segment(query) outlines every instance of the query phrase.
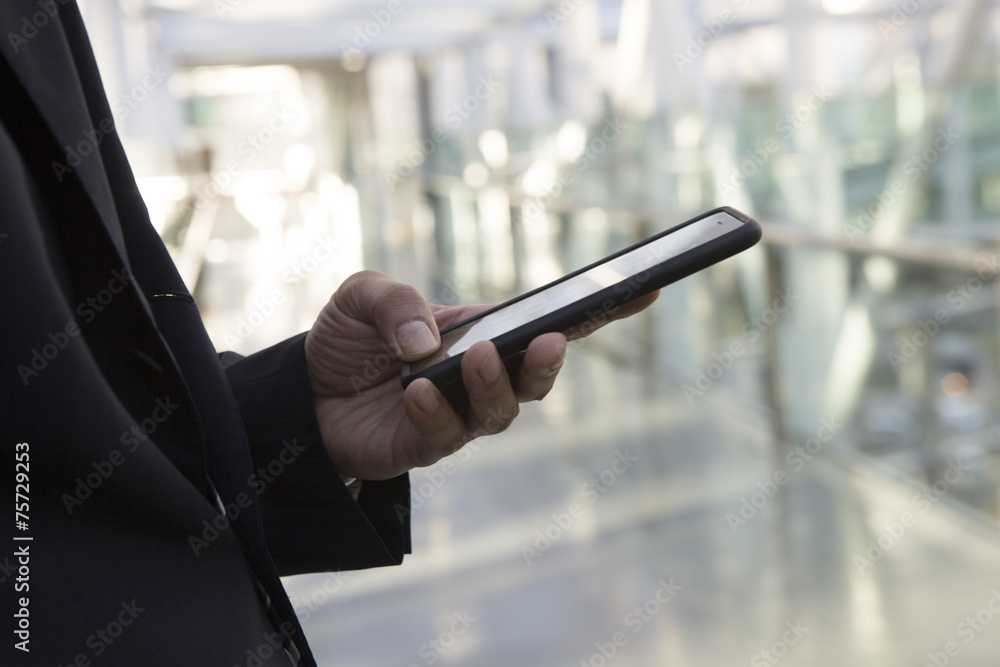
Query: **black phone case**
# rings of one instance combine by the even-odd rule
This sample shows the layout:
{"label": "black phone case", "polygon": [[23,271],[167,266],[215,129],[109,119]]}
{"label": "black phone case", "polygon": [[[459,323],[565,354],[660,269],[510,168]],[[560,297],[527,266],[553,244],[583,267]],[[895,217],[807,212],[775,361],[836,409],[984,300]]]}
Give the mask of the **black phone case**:
{"label": "black phone case", "polygon": [[[604,320],[618,308],[629,302],[688,276],[751,247],[759,241],[762,233],[759,224],[747,215],[726,206],[714,209],[648,238],[534,290],[521,295],[450,327],[440,333],[446,333],[544,290],[592,268],[710,216],[724,212],[744,223],[740,228],[683,253],[648,270],[649,276],[639,280],[634,276],[534,320],[525,325],[496,337],[492,341],[503,359],[508,360],[523,352],[532,339],[544,333],[565,331],[596,319],[595,309]],[[415,373],[409,373],[410,364],[404,363],[402,371],[402,382],[404,387],[418,377],[428,377],[450,400],[464,394],[460,367],[464,352]]]}

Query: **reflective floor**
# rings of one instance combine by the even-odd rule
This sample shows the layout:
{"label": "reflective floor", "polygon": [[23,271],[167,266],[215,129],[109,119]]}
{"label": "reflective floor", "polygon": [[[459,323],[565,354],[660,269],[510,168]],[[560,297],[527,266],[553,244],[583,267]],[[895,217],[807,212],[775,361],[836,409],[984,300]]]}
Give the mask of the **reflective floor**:
{"label": "reflective floor", "polygon": [[412,473],[414,554],[399,568],[291,577],[285,582],[321,665],[633,666],[808,665],[996,665],[1000,659],[1000,566],[1000,533],[995,525],[932,495],[867,463],[850,459],[836,438],[798,469],[775,459],[767,412],[715,389],[690,405],[678,388],[613,365],[588,345],[571,353],[559,385],[543,403],[525,406],[511,431],[479,441],[449,461]]}

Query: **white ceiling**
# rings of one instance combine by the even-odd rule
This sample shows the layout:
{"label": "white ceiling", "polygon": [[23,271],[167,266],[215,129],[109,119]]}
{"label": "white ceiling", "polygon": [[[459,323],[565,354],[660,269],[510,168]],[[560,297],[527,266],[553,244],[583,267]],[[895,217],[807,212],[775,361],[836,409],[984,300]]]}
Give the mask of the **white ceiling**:
{"label": "white ceiling", "polygon": [[[470,40],[491,26],[521,19],[537,13],[551,3],[539,0],[145,0],[145,15],[158,28],[160,48],[180,61],[191,64],[341,58],[345,48],[357,45],[367,55],[398,50],[416,52],[434,49]],[[365,45],[363,32],[366,28],[371,40]]]}

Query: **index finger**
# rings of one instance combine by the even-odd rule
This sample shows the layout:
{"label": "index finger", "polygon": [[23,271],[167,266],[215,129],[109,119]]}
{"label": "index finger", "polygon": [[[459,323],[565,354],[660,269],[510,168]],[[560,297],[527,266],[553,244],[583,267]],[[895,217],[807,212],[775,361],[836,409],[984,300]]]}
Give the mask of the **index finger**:
{"label": "index finger", "polygon": [[630,301],[623,305],[616,308],[612,311],[601,311],[602,317],[591,317],[588,321],[576,326],[565,332],[567,339],[574,340],[587,336],[611,322],[633,316],[649,307],[659,297],[659,289],[651,293]]}

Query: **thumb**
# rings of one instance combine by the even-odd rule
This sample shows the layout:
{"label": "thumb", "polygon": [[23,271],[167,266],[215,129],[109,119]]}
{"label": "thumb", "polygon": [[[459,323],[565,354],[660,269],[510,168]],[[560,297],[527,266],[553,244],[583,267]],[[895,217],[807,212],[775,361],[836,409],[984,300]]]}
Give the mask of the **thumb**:
{"label": "thumb", "polygon": [[337,306],[343,313],[359,321],[375,325],[382,340],[391,347],[403,361],[413,361],[421,358],[437,349],[440,344],[440,336],[430,305],[414,287],[396,281],[386,274],[375,271],[364,271],[353,275],[345,281],[335,295]]}

